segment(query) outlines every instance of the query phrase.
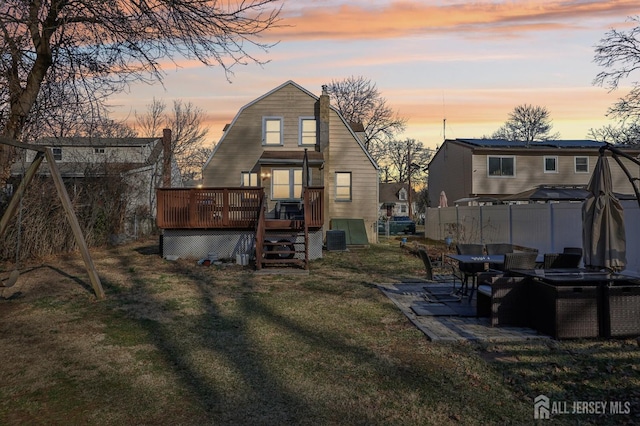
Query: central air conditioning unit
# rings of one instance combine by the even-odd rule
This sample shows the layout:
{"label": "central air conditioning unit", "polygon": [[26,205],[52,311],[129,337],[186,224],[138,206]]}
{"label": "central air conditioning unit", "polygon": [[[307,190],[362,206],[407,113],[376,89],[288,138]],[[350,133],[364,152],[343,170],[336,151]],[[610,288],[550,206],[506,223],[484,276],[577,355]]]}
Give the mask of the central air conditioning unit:
{"label": "central air conditioning unit", "polygon": [[326,247],[327,251],[346,251],[346,234],[344,230],[330,230],[326,232]]}

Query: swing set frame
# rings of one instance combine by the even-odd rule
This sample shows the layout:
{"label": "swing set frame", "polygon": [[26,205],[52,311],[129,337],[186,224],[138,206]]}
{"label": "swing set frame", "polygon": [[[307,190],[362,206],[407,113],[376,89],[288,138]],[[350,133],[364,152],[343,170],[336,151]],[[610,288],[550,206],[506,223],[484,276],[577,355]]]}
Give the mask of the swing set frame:
{"label": "swing set frame", "polygon": [[84,261],[87,272],[93,289],[97,298],[102,300],[106,297],[99,277],[90,254],[76,215],[53,154],[51,148],[47,147],[24,143],[0,136],[0,144],[8,145],[13,147],[36,151],[36,156],[26,172],[18,187],[14,193],[5,212],[0,220],[0,236],[2,236],[6,230],[11,219],[15,214],[18,208],[20,202],[28,186],[31,182],[43,160],[46,158],[49,165],[52,177],[76,241]]}

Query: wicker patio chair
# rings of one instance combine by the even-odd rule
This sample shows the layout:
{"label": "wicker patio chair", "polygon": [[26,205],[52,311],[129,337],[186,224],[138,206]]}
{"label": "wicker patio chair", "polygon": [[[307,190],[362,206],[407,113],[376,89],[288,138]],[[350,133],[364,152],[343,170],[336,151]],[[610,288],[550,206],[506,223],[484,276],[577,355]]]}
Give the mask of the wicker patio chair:
{"label": "wicker patio chair", "polygon": [[[472,295],[477,283],[477,275],[485,270],[484,264],[478,263],[469,263],[459,262],[458,266],[462,281],[465,293],[468,292],[468,287],[469,277],[472,281],[471,291]],[[476,255],[480,256],[484,255],[484,245],[480,244],[458,244],[456,247],[457,253],[463,255]]]}
{"label": "wicker patio chair", "polygon": [[510,326],[527,327],[532,325],[533,321],[529,308],[530,304],[530,284],[526,279],[519,277],[497,276],[491,278],[488,284],[480,284],[478,288],[476,304],[477,304],[477,316],[482,317],[489,317],[492,326]]}
{"label": "wicker patio chair", "polygon": [[505,259],[503,269],[508,275],[508,271],[515,269],[534,269],[536,265],[536,260],[538,253],[537,251],[528,251],[526,252],[521,252],[509,253],[505,254]]}
{"label": "wicker patio chair", "polygon": [[[528,314],[521,318],[517,316],[517,312],[511,313],[501,313],[502,311],[509,312],[512,306],[518,306],[518,309],[526,309],[526,305],[523,305],[522,298],[526,298],[524,291],[518,288],[514,294],[510,295],[516,283],[521,283],[522,279],[511,276],[510,271],[514,269],[534,269],[536,264],[537,251],[506,253],[502,272],[493,270],[484,272],[479,275],[477,296],[476,300],[477,308],[477,312],[479,316],[490,316],[486,313],[491,312],[492,322],[495,325],[501,325],[508,321],[511,325],[515,325],[520,322],[524,318],[528,320]],[[501,307],[503,298],[507,300],[506,307]],[[518,298],[513,303],[509,300]]]}
{"label": "wicker patio chair", "polygon": [[437,283],[450,283],[452,286],[450,291],[439,292],[435,293],[432,291],[429,292],[437,297],[438,301],[457,301],[461,300],[461,290],[456,288],[456,274],[436,274],[434,271],[433,264],[427,252],[424,248],[419,248],[418,251],[419,256],[423,262],[425,268],[427,280]]}
{"label": "wicker patio chair", "polygon": [[[485,245],[487,254],[489,255],[502,254],[513,253],[514,251],[513,245],[509,243],[489,243]],[[489,269],[496,270],[502,270],[504,265],[499,264],[495,264],[489,263]]]}
{"label": "wicker patio chair", "polygon": [[576,253],[544,253],[544,269],[569,268],[578,268],[581,259],[581,255]]}
{"label": "wicker patio chair", "polygon": [[563,253],[574,254],[579,254],[581,257],[583,253],[583,249],[580,247],[564,247],[563,249]]}

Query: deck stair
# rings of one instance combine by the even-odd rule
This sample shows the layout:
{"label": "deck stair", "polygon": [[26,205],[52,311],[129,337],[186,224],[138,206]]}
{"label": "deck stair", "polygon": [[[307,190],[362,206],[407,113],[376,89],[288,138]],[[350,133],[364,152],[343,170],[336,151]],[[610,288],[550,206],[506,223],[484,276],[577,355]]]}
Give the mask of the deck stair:
{"label": "deck stair", "polygon": [[256,232],[256,269],[261,269],[267,267],[297,267],[308,270],[309,258],[309,232],[308,221],[304,219],[306,215],[292,219],[266,219],[266,212],[263,206],[260,211]]}

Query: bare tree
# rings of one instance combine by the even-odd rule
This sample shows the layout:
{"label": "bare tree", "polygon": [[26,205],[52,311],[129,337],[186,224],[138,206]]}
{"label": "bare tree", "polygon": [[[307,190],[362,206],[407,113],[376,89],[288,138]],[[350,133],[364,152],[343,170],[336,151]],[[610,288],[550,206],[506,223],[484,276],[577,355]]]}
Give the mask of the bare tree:
{"label": "bare tree", "polygon": [[146,137],[155,137],[161,135],[163,129],[167,126],[166,122],[167,118],[165,114],[166,108],[166,104],[165,102],[154,97],[151,103],[147,105],[146,113],[141,114],[134,113],[136,124],[140,134],[144,135]]}
{"label": "bare tree", "polygon": [[612,125],[607,125],[597,129],[593,128],[589,130],[588,137],[597,141],[606,142],[614,144],[622,144],[627,145],[636,144],[640,144],[640,123],[636,121],[632,122],[623,122],[616,126]]}
{"label": "bare tree", "polygon": [[[154,82],[163,80],[162,60],[176,61],[180,57],[198,60],[207,66],[220,65],[230,75],[233,65],[260,61],[249,52],[249,48],[266,51],[273,45],[257,42],[259,36],[278,22],[280,7],[275,6],[279,0],[245,0],[234,2],[211,0],[159,0],[155,2],[126,0],[119,1],[87,0],[68,1],[64,0],[3,0],[0,7],[0,135],[14,139],[20,139],[40,96],[49,87],[64,87],[75,104],[100,104],[111,94],[121,91],[134,81]],[[0,145],[0,183],[5,181],[15,150]]]}
{"label": "bare tree", "polygon": [[559,138],[559,133],[551,134],[552,125],[548,110],[544,107],[523,104],[515,107],[513,111],[509,114],[509,117],[505,124],[492,134],[492,139],[503,139],[513,141],[522,141],[527,143],[539,140],[553,140]]}
{"label": "bare tree", "polygon": [[[594,62],[606,69],[598,73],[594,81],[595,85],[605,86],[611,91],[617,89],[621,81],[640,68],[640,16],[628,18],[635,26],[628,31],[620,31],[613,29],[607,32],[596,47],[595,52]],[[625,121],[629,119],[636,121],[640,115],[640,83],[634,81],[631,91],[624,97],[619,99],[609,110],[607,115]]]}
{"label": "bare tree", "polygon": [[364,126],[365,139],[364,143],[365,147],[376,161],[383,157],[385,144],[391,140],[396,135],[404,131],[406,123],[406,119],[400,117],[386,104],[386,100],[380,94],[375,84],[368,79],[353,76],[341,81],[333,80],[326,88],[340,114],[350,123],[358,123]]}
{"label": "bare tree", "polygon": [[170,128],[172,132],[172,153],[179,167],[183,181],[195,179],[201,177],[202,168],[212,150],[203,146],[209,129],[203,126],[204,111],[190,102],[185,102],[176,99],[173,104],[173,110],[167,113],[165,102],[154,98],[152,103],[147,106],[147,112],[141,115],[135,114],[140,133],[148,137],[154,137],[160,135],[163,128]]}
{"label": "bare tree", "polygon": [[424,147],[423,143],[414,139],[408,138],[404,140],[392,140],[386,146],[385,154],[381,162],[386,173],[386,178],[394,180],[398,182],[408,182],[410,172],[412,182],[417,183],[426,181],[426,177],[427,165],[432,154],[431,150]]}

